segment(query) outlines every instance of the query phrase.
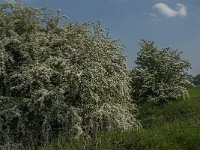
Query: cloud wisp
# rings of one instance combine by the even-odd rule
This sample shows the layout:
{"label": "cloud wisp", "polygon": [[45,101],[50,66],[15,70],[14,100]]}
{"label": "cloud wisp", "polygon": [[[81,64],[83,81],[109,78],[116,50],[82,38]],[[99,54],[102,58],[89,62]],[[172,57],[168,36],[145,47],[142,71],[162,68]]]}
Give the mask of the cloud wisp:
{"label": "cloud wisp", "polygon": [[158,3],[154,5],[153,8],[158,10],[159,12],[160,13],[165,16],[168,17],[186,17],[187,15],[187,10],[185,5],[181,4],[178,3],[176,8],[174,9],[170,7],[166,4],[162,3]]}

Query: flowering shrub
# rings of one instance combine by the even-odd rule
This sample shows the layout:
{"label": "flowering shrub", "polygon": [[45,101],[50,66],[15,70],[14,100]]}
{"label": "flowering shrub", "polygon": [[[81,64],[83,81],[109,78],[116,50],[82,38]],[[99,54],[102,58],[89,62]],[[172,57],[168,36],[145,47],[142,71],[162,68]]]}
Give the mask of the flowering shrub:
{"label": "flowering shrub", "polygon": [[160,50],[155,46],[153,42],[146,41],[142,41],[141,46],[136,62],[137,66],[133,69],[131,73],[133,90],[132,93],[133,99],[138,103],[143,103],[149,101],[153,103],[159,104],[179,99],[188,97],[188,93],[186,87],[191,84],[188,79],[189,79],[186,70],[190,68],[190,63],[186,60],[181,57],[181,53],[176,50],[173,50],[169,48],[164,48]]}
{"label": "flowering shrub", "polygon": [[17,149],[32,149],[37,145],[48,143],[54,138],[60,135],[70,139],[78,139],[81,135],[89,138],[94,137],[98,132],[112,130],[118,128],[122,129],[137,128],[140,126],[134,116],[135,105],[131,104],[129,79],[125,64],[125,59],[122,53],[123,47],[119,42],[113,40],[108,37],[108,32],[97,24],[88,23],[84,24],[74,23],[66,23],[62,24],[64,18],[61,16],[59,11],[53,11],[28,7],[23,7],[18,4],[6,4],[0,5],[0,106],[0,145],[2,149],[16,148]]}

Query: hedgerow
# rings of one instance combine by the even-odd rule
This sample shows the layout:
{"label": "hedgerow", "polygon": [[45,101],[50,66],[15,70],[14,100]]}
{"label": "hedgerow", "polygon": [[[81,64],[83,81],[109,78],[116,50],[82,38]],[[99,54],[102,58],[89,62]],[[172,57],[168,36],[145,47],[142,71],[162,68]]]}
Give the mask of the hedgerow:
{"label": "hedgerow", "polygon": [[123,55],[123,46],[117,41],[111,39],[108,35],[108,31],[104,29],[98,24],[88,23],[82,24],[75,22],[69,22],[63,17],[59,11],[54,11],[46,9],[40,9],[21,6],[19,2],[15,4],[8,3],[0,5],[0,107],[0,145],[2,149],[7,149],[11,148],[20,149],[33,149],[39,145],[44,145],[59,136],[63,136],[67,139],[73,139],[78,140],[81,136],[93,141],[95,145],[98,132],[122,129],[122,130],[141,127],[135,117],[135,105],[131,103],[129,78],[125,63],[125,58]]}

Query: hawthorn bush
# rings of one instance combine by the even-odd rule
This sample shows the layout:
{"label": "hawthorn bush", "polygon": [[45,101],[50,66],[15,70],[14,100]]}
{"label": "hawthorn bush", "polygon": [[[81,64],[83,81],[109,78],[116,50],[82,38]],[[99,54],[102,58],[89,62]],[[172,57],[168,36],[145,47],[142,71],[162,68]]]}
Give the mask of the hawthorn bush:
{"label": "hawthorn bush", "polygon": [[136,66],[131,72],[131,77],[132,79],[131,84],[133,88],[132,95],[133,99],[138,103],[142,103],[149,102],[156,104],[161,104],[183,98],[184,99],[188,97],[188,92],[186,88],[190,84],[188,76],[187,71],[190,67],[190,63],[186,60],[181,57],[181,53],[175,50],[168,48],[164,48],[160,50],[157,48],[153,42],[142,40],[140,52],[139,50],[138,55],[136,62]]}
{"label": "hawthorn bush", "polygon": [[135,118],[135,105],[131,104],[129,77],[125,64],[125,58],[122,53],[123,47],[119,42],[108,37],[108,32],[98,24],[87,23],[81,24],[76,22],[68,23],[63,23],[65,18],[61,15],[59,11],[53,11],[46,9],[40,9],[22,6],[18,3],[14,4],[5,3],[0,6],[0,105],[0,149],[34,149],[38,145],[42,145],[49,142],[59,136],[63,136],[67,139],[73,139],[77,140],[81,137],[85,137],[89,139],[97,140],[97,135],[99,132],[120,129],[138,128],[140,125]]}

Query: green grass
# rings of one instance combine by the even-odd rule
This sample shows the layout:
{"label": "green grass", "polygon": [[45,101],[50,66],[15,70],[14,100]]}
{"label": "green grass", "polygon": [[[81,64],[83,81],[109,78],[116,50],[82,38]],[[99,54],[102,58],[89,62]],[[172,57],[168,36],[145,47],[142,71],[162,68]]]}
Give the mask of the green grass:
{"label": "green grass", "polygon": [[197,88],[190,88],[189,91],[190,95],[190,99],[188,100],[182,100],[174,102],[169,103],[168,105],[160,106],[155,106],[151,104],[145,104],[141,106],[139,106],[140,113],[138,117],[139,120],[141,120],[141,122],[144,128],[156,128],[161,126],[167,123],[171,123],[190,122],[198,122],[200,118],[200,87],[195,87]]}
{"label": "green grass", "polygon": [[[137,131],[130,131],[132,130],[121,132],[122,131],[117,131],[110,133],[103,134],[99,136],[99,142],[98,149],[101,150],[200,150],[200,87],[189,88],[190,100],[178,101],[170,103],[164,106],[154,106],[150,104],[145,104],[139,107],[140,113],[138,117],[141,121],[143,128]],[[41,150],[63,150],[78,149],[93,150],[94,148],[88,143],[84,146],[84,141],[77,143],[72,143],[66,142],[62,139],[57,141]]]}
{"label": "green grass", "polygon": [[190,93],[190,97],[192,98],[196,98],[195,99],[197,98],[200,99],[200,86],[196,86],[196,87],[188,89],[189,93]]}
{"label": "green grass", "polygon": [[160,149],[167,150],[196,150],[200,149],[200,141],[199,143],[200,135],[200,131],[199,126],[200,124],[194,124],[194,125],[187,123],[171,124],[169,123],[165,125],[160,127],[161,128],[147,129],[138,131],[120,132],[107,135],[101,139],[103,139],[100,149],[113,150],[135,150],[133,149],[142,150],[162,150]]}

